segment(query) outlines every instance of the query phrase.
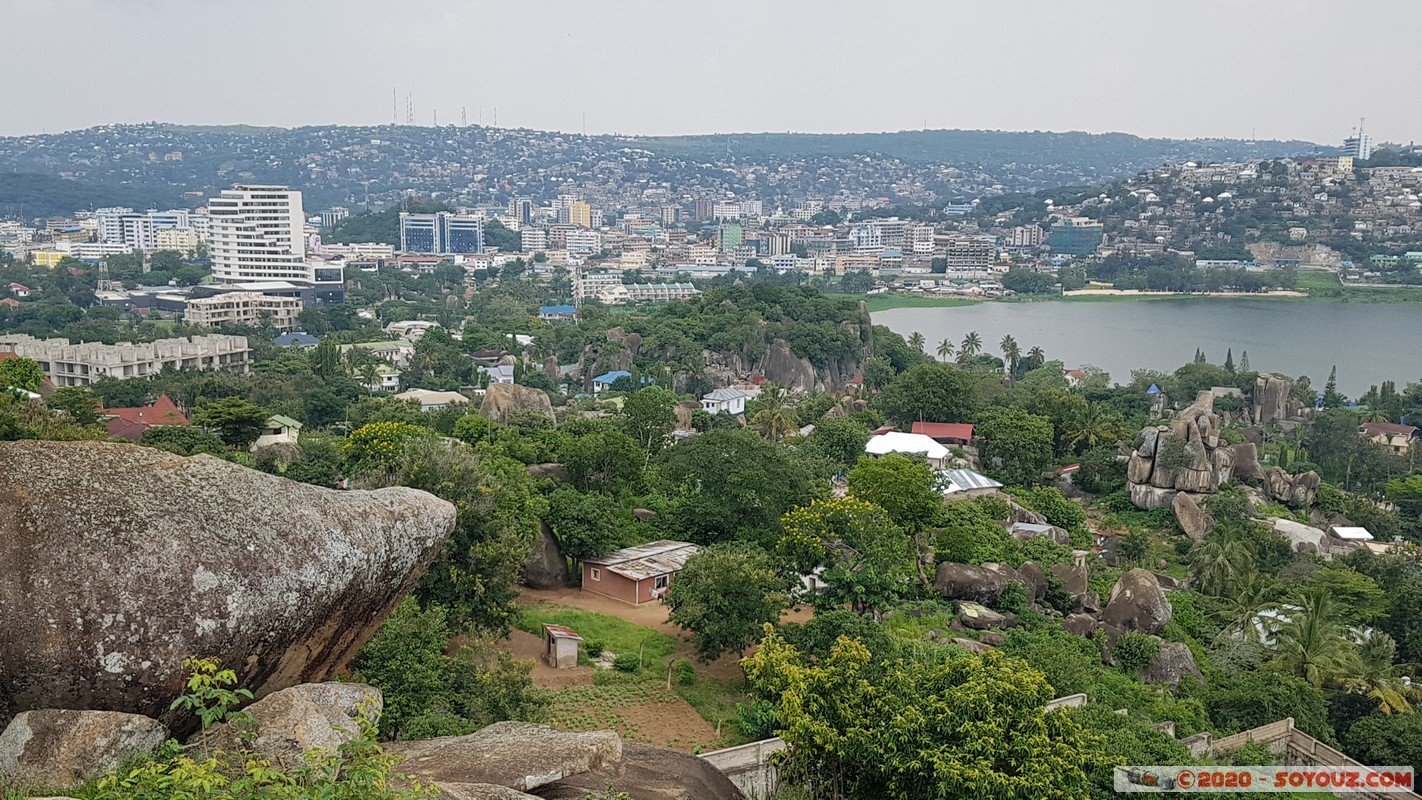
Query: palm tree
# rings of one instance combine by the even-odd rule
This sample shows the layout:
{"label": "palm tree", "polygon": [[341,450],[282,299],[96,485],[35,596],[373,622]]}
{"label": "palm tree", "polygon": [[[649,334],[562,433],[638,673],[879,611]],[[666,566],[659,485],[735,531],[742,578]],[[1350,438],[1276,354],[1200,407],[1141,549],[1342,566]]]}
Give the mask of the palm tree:
{"label": "palm tree", "polygon": [[960,355],[967,358],[970,358],[982,350],[982,340],[980,336],[976,331],[972,331],[965,336],[959,348]]}
{"label": "palm tree", "polygon": [[1092,402],[1068,419],[1067,427],[1064,432],[1068,443],[1075,447],[1085,446],[1089,448],[1118,437],[1120,427],[1115,413],[1108,410],[1101,404]]}
{"label": "palm tree", "polygon": [[1194,586],[1201,592],[1218,596],[1232,596],[1238,594],[1238,589],[1249,581],[1255,570],[1253,553],[1245,542],[1231,537],[1212,537],[1194,546],[1191,551],[1189,572]]}
{"label": "palm tree", "polygon": [[1015,373],[1020,359],[1021,354],[1019,346],[1014,337],[1009,334],[1003,337],[1000,343],[1000,347],[1004,355],[1004,361],[1006,362],[1009,372]]}
{"label": "palm tree", "polygon": [[1364,631],[1354,631],[1354,640],[1357,644],[1357,661],[1352,675],[1343,682],[1349,692],[1364,695],[1376,702],[1379,710],[1386,714],[1397,712],[1409,714],[1412,710],[1410,698],[1414,691],[1411,686],[1403,682],[1393,661],[1396,653],[1396,643],[1388,634],[1372,629]]}
{"label": "palm tree", "polygon": [[359,374],[363,383],[366,388],[373,390],[380,388],[380,374],[378,369],[374,363],[367,362],[359,368]]}
{"label": "palm tree", "polygon": [[1319,589],[1302,596],[1297,605],[1286,612],[1287,619],[1280,624],[1275,633],[1273,648],[1276,653],[1279,666],[1289,673],[1306,680],[1316,687],[1352,675],[1357,658],[1354,646],[1346,637],[1346,631],[1339,617],[1338,601],[1325,590]]}
{"label": "palm tree", "polygon": [[915,331],[910,335],[908,342],[910,346],[920,353],[924,352],[926,341],[922,333]]}
{"label": "palm tree", "polygon": [[758,399],[760,408],[751,419],[751,425],[758,427],[771,441],[778,441],[799,429],[798,419],[793,409],[787,404],[788,392],[785,388],[771,384],[764,384]]}
{"label": "palm tree", "polygon": [[1027,371],[1039,368],[1044,365],[1046,360],[1044,350],[1039,346],[1033,346],[1028,352],[1024,360],[1024,365]]}
{"label": "palm tree", "polygon": [[1379,408],[1372,408],[1363,413],[1363,422],[1371,423],[1390,422],[1389,418],[1385,411]]}
{"label": "palm tree", "polygon": [[955,348],[949,339],[946,338],[939,343],[937,350],[937,354],[945,363],[954,353]]}
{"label": "palm tree", "polygon": [[1225,607],[1220,611],[1218,617],[1224,622],[1223,633],[1230,635],[1236,635],[1245,641],[1259,643],[1260,635],[1266,627],[1267,619],[1260,614],[1265,610],[1274,608],[1277,604],[1273,599],[1270,582],[1255,572],[1239,585],[1233,598],[1225,598]]}

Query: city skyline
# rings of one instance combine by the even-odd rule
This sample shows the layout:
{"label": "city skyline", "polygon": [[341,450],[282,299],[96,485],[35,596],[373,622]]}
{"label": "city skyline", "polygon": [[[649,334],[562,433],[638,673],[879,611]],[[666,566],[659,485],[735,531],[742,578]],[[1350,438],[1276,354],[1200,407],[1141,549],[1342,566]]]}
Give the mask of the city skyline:
{"label": "city skyline", "polygon": [[[0,18],[15,30],[65,29],[65,49],[86,57],[61,59],[45,36],[18,36],[12,41],[11,80],[0,92],[13,113],[0,120],[0,135],[23,135],[144,121],[282,126],[404,124],[413,110],[414,124],[480,124],[575,132],[659,135],[753,131],[837,132],[948,129],[1120,132],[1163,138],[1303,139],[1328,144],[1340,142],[1364,116],[1374,141],[1413,141],[1422,129],[1422,109],[1404,102],[1414,76],[1397,54],[1409,52],[1409,32],[1422,28],[1422,6],[1403,0],[1374,0],[1366,17],[1339,18],[1340,4],[1326,0],[1199,0],[1163,8],[1119,0],[1080,4],[896,2],[875,6],[872,14],[845,3],[720,3],[713,7],[658,6],[627,0],[598,4],[486,5],[429,2],[419,14],[366,0],[297,4],[253,0],[237,18],[219,8],[167,0],[120,4],[114,0],[0,0]],[[207,82],[244,55],[265,67],[213,90]],[[1337,40],[1341,18],[1367,28],[1368,35],[1341,57]],[[63,94],[55,87],[88,85],[101,90]],[[124,90],[167,83],[164,91]]]}

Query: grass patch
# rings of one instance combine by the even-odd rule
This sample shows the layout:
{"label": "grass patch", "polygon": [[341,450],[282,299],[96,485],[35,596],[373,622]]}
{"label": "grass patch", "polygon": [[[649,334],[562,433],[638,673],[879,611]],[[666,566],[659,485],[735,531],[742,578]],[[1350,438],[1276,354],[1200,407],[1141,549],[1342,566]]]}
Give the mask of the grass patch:
{"label": "grass patch", "polygon": [[[882,630],[895,638],[910,641],[923,641],[926,634],[931,631],[937,630],[946,634],[950,631],[950,626],[957,618],[950,607],[942,610],[918,615],[912,615],[900,610],[890,613],[881,624]],[[953,635],[967,635],[954,633]]]}
{"label": "grass patch", "polygon": [[667,659],[675,649],[677,641],[670,635],[608,615],[555,604],[536,603],[521,607],[517,627],[538,636],[543,636],[542,624],[551,624],[567,626],[577,632],[586,641],[599,639],[607,650],[617,654],[629,653],[642,655],[642,671],[665,673]]}
{"label": "grass patch", "polygon": [[897,308],[944,307],[958,307],[974,305],[981,301],[960,297],[943,297],[922,295],[896,294],[867,295],[862,297],[868,311],[872,313]]}
{"label": "grass patch", "polygon": [[737,705],[753,701],[744,679],[725,680],[698,673],[696,682],[691,685],[680,685],[673,682],[674,691],[691,706],[704,719],[713,726],[719,725],[722,746],[729,747],[751,741],[742,735],[737,724],[739,716]]}
{"label": "grass patch", "polygon": [[601,673],[595,686],[575,686],[565,687],[552,693],[552,702],[548,711],[549,725],[565,730],[584,731],[615,730],[622,738],[651,743],[651,739],[641,731],[640,726],[630,720],[622,713],[623,709],[634,706],[669,705],[677,702],[677,695],[658,682],[647,678],[609,673]]}

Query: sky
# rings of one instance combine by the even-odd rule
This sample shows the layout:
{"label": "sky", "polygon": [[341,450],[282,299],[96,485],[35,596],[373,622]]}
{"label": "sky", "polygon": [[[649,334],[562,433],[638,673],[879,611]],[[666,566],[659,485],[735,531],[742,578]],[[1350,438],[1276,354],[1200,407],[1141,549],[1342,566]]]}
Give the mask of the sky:
{"label": "sky", "polygon": [[1416,33],[1422,30],[1422,1],[1406,0],[729,0],[696,3],[668,0],[0,0],[0,31],[6,31],[0,76],[0,136],[53,132],[118,122],[275,125],[384,124],[405,117],[408,94],[418,124],[481,123],[515,127],[595,133],[672,134],[754,131],[848,132],[940,128],[1117,131],[1152,137],[1298,139],[1337,144],[1364,117],[1375,141],[1422,140]]}

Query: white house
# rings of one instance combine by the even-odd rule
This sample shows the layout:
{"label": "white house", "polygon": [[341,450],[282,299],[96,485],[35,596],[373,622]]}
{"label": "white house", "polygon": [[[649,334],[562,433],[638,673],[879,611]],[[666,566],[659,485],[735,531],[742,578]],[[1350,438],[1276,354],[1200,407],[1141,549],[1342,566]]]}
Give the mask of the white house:
{"label": "white house", "polygon": [[942,469],[946,467],[951,458],[949,449],[927,435],[890,431],[870,438],[865,447],[866,454],[872,457],[882,457],[891,453],[910,454],[919,454],[925,456],[930,465],[937,469]]}
{"label": "white house", "polygon": [[397,400],[417,400],[420,404],[422,412],[431,412],[444,409],[452,405],[469,402],[468,398],[457,392],[445,392],[420,389],[412,389],[394,396]]}
{"label": "white house", "polygon": [[747,400],[757,396],[759,391],[735,388],[723,388],[712,391],[701,398],[702,409],[713,415],[723,413],[734,415],[744,413]]}
{"label": "white house", "polygon": [[488,375],[488,385],[501,384],[512,384],[515,382],[514,377],[515,369],[513,365],[509,364],[503,364],[490,367],[482,366],[478,367],[478,373],[482,375]]}
{"label": "white house", "polygon": [[302,423],[291,418],[281,415],[272,415],[265,423],[262,433],[252,445],[251,450],[255,451],[263,447],[278,444],[297,444]]}
{"label": "white house", "polygon": [[375,380],[370,383],[362,383],[363,387],[372,392],[398,392],[400,388],[401,372],[393,367],[381,364],[375,368]]}

